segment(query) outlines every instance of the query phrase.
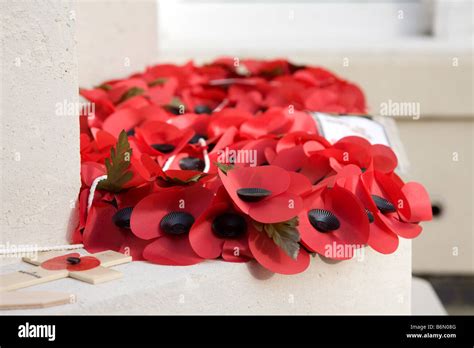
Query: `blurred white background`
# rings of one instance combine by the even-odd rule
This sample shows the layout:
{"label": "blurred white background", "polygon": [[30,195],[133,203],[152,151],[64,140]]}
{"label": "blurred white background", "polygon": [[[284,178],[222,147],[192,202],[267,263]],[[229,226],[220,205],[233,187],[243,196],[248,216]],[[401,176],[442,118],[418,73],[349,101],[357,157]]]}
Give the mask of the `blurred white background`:
{"label": "blurred white background", "polygon": [[163,57],[185,55],[191,56],[227,54],[232,55],[288,55],[289,52],[300,53],[318,50],[351,50],[359,51],[384,50],[469,50],[472,42],[472,1],[391,0],[377,1],[349,0],[281,1],[261,0],[257,1],[239,0],[216,1],[210,0],[179,0],[177,1],[159,1],[158,14],[159,50]]}

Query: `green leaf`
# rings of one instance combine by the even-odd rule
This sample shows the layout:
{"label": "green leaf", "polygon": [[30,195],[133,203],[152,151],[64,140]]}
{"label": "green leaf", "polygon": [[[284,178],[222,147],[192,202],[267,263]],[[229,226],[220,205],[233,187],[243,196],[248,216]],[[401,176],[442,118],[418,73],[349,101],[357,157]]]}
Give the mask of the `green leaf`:
{"label": "green leaf", "polygon": [[261,72],[261,75],[268,78],[274,78],[276,77],[284,74],[284,71],[282,67],[275,67],[275,68],[264,71]]}
{"label": "green leaf", "polygon": [[269,238],[271,238],[275,244],[279,246],[287,255],[296,260],[300,249],[299,240],[300,242],[300,236],[299,232],[297,228],[298,224],[298,217],[295,217],[287,221],[277,223],[269,224],[263,224],[259,222],[254,221],[254,225],[257,230],[261,232],[265,231]]}
{"label": "green leaf", "polygon": [[189,184],[198,182],[201,179],[208,175],[205,173],[199,173],[185,180],[180,179],[180,178],[168,176],[164,177],[158,177],[158,181],[159,179],[166,187],[171,186],[177,185],[184,186]]}
{"label": "green leaf", "polygon": [[213,163],[223,172],[226,176],[228,171],[233,169],[234,167],[234,165],[232,164],[228,164],[216,162]]}
{"label": "green leaf", "polygon": [[100,189],[112,192],[117,192],[121,191],[126,183],[132,179],[133,173],[127,170],[129,168],[132,154],[132,150],[128,141],[126,132],[123,130],[119,136],[116,147],[112,147],[110,157],[105,159],[105,164],[107,172],[107,179],[100,181],[97,187]]}
{"label": "green leaf", "polygon": [[142,95],[145,91],[144,89],[137,87],[132,87],[123,94],[119,100],[118,103],[121,103],[133,97],[140,95]]}
{"label": "green leaf", "polygon": [[168,78],[159,77],[161,78],[158,78],[148,84],[149,87],[152,87],[162,85],[166,83],[167,79]]}
{"label": "green leaf", "polygon": [[113,87],[107,84],[103,84],[96,87],[97,88],[102,89],[106,91],[110,91],[112,88]]}
{"label": "green leaf", "polygon": [[171,101],[167,104],[163,106],[165,109],[175,114],[181,114],[185,112],[185,106],[181,100],[181,99],[177,97],[173,97]]}

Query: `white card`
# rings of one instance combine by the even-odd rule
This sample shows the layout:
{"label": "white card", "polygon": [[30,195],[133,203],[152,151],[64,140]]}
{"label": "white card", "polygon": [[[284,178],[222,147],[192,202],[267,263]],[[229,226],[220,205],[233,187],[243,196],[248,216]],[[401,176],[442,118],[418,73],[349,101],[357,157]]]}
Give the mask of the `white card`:
{"label": "white card", "polygon": [[390,147],[391,145],[386,132],[384,126],[378,122],[364,117],[356,116],[334,116],[327,114],[315,112],[317,113],[313,113],[313,117],[317,123],[320,132],[331,144],[342,138],[348,136],[359,136],[365,138],[372,144],[382,144]]}
{"label": "white card", "polygon": [[315,121],[319,131],[331,144],[342,138],[348,136],[359,136],[365,138],[372,144],[380,144],[390,146],[396,154],[398,158],[398,164],[397,171],[402,174],[408,174],[410,165],[408,159],[399,135],[397,127],[393,119],[385,117],[373,116],[373,119],[359,116],[343,115],[334,116],[326,113],[314,112],[312,115]]}

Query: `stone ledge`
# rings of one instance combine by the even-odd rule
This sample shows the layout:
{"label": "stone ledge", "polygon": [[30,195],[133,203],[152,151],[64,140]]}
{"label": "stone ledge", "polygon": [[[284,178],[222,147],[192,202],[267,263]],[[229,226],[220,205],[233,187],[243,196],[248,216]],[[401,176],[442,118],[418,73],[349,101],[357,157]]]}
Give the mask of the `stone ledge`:
{"label": "stone ledge", "polygon": [[[31,310],[0,311],[0,314],[410,314],[411,280],[411,241],[402,240],[398,251],[391,255],[381,255],[366,248],[363,259],[332,263],[316,257],[307,271],[299,275],[287,276],[269,273],[255,263],[239,264],[216,261],[207,261],[197,265],[185,267],[162,266],[143,262],[136,262],[114,267],[124,273],[123,278],[107,283],[92,285],[71,279],[64,279],[30,288],[27,290],[45,290],[71,292],[77,296],[76,303],[55,307]],[[28,264],[11,264],[0,268],[1,274],[28,268]]]}

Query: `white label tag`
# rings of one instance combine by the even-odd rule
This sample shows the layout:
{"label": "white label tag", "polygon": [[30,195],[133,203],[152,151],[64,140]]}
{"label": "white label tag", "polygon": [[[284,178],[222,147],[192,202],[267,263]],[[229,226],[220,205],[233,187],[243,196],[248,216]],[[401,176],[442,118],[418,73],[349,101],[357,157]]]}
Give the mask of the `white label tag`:
{"label": "white label tag", "polygon": [[333,116],[322,113],[313,113],[313,117],[317,123],[320,132],[331,144],[342,138],[348,136],[359,136],[365,138],[372,144],[382,144],[390,147],[390,142],[386,133],[384,126],[376,121],[364,117],[356,116]]}

